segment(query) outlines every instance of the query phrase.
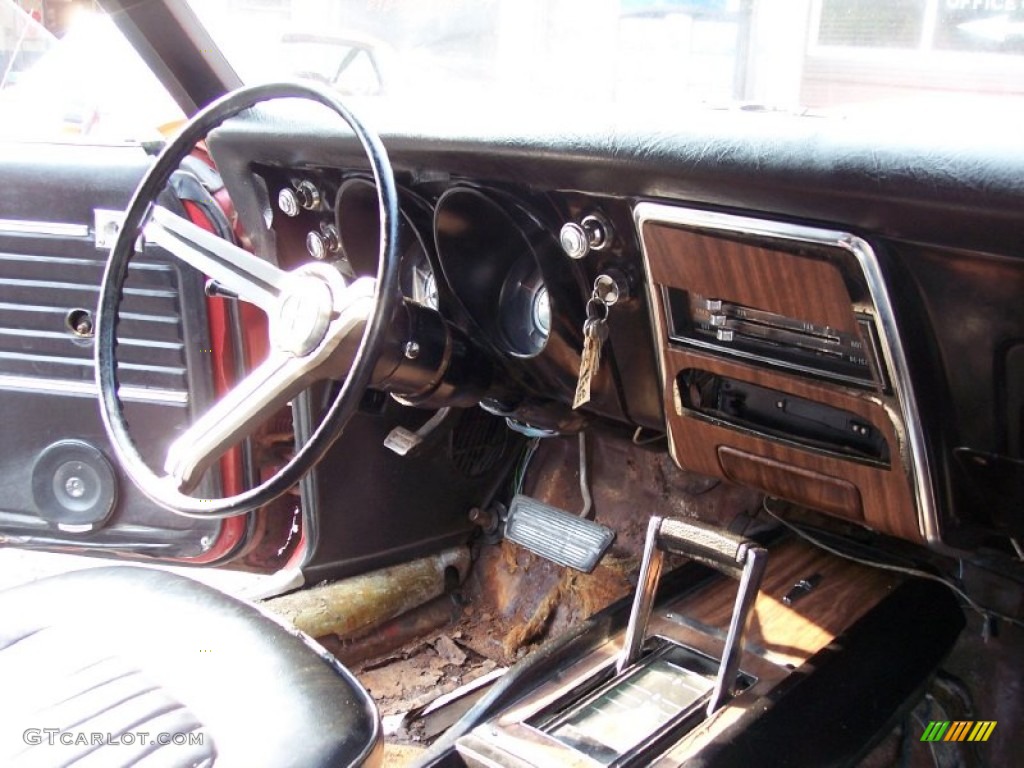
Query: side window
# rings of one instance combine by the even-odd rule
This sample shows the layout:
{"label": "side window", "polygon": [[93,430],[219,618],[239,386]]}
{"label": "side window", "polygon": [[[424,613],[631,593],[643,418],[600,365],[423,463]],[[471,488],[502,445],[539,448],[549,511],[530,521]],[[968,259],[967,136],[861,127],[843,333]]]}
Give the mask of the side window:
{"label": "side window", "polygon": [[0,80],[0,139],[19,141],[104,144],[135,143],[157,140],[183,118],[181,111],[110,20],[90,2],[66,5],[77,11],[53,17],[47,29],[47,8],[28,8],[34,3],[0,0],[0,62],[3,74]]}

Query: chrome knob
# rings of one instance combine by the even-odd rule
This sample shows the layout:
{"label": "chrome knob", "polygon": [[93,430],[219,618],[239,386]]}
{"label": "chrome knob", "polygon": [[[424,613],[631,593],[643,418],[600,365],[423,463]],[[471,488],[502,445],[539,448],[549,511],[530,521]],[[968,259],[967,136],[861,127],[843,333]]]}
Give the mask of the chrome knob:
{"label": "chrome knob", "polygon": [[582,226],[573,222],[569,222],[564,225],[560,232],[560,243],[562,248],[569,257],[575,259],[581,259],[589,253],[590,249],[590,244],[586,233]]}
{"label": "chrome knob", "polygon": [[592,250],[603,250],[611,244],[613,236],[613,232],[610,223],[603,217],[597,214],[591,214],[584,217],[581,222],[582,227],[587,234],[589,245]]}
{"label": "chrome knob", "polygon": [[314,183],[308,180],[303,180],[294,188],[301,207],[307,210],[314,211],[319,210],[321,206],[321,195],[320,191]]}
{"label": "chrome knob", "polygon": [[319,230],[310,231],[306,238],[306,245],[308,253],[315,259],[319,261],[327,260],[339,252],[340,248],[340,241],[336,228],[330,224],[322,224]]}
{"label": "chrome knob", "polygon": [[609,247],[613,238],[613,231],[606,219],[598,214],[589,214],[582,219],[580,223],[568,222],[560,230],[560,243],[564,251],[570,258],[579,259],[584,257],[592,250],[599,251]]}
{"label": "chrome knob", "polygon": [[295,217],[300,213],[301,207],[297,193],[291,187],[286,187],[281,189],[278,195],[278,206],[282,213],[289,217]]}

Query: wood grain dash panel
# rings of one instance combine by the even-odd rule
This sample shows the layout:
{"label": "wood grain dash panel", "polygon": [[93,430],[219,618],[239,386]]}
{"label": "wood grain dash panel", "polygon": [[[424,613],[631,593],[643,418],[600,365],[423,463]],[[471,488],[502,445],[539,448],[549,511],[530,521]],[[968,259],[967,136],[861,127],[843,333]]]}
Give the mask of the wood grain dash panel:
{"label": "wood grain dash panel", "polygon": [[[850,483],[857,489],[861,498],[861,516],[843,516],[882,532],[913,541],[922,541],[917,525],[911,480],[905,471],[900,456],[901,440],[885,408],[874,398],[835,386],[821,384],[791,375],[755,367],[694,350],[670,348],[663,351],[666,370],[665,407],[673,457],[683,467],[701,473],[728,479],[719,459],[719,448],[726,447],[792,467]],[[681,408],[675,393],[675,375],[689,367],[771,388],[847,410],[875,426],[889,443],[892,460],[892,468],[865,464],[809,448],[801,447],[696,417]],[[770,493],[777,489],[757,483],[758,477],[744,477],[740,482]],[[839,508],[826,511],[842,515]]]}
{"label": "wood grain dash panel", "polygon": [[[815,654],[877,604],[902,579],[899,575],[840,559],[794,538],[772,548],[761,590],[754,606],[747,638],[748,643],[768,651],[774,660],[798,666]],[[728,627],[737,583],[723,578],[672,606],[673,610],[699,622],[725,631]],[[787,607],[781,599],[800,581],[814,574],[822,576],[819,586]]]}
{"label": "wood grain dash panel", "polygon": [[696,293],[708,298],[717,298],[856,334],[859,330],[851,306],[851,299],[839,270],[833,265],[821,260],[736,242],[648,221],[643,230],[651,276],[655,283]]}
{"label": "wood grain dash panel", "polygon": [[845,517],[857,520],[863,520],[861,497],[857,487],[845,480],[787,464],[721,445],[718,449],[719,463],[726,477],[735,483],[760,488],[774,496]]}

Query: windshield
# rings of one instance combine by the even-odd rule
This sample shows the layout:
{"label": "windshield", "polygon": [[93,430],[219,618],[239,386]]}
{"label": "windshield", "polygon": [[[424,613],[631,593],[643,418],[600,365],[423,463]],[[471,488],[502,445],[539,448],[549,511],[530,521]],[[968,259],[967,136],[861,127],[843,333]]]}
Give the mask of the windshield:
{"label": "windshield", "polygon": [[653,99],[664,109],[697,106],[776,110],[822,115],[923,113],[958,117],[980,106],[1022,107],[1024,91],[1024,0],[190,0],[243,79],[249,82],[299,75],[332,85],[342,92],[404,100],[465,96],[469,108],[488,98],[575,101],[584,113],[651,105]]}
{"label": "windshield", "polygon": [[3,67],[0,82],[0,139],[24,141],[106,143],[131,143],[161,140],[159,129],[181,120],[182,113],[153,74],[109,18],[87,6],[73,6],[75,14],[25,10],[10,0],[0,0],[0,63]]}

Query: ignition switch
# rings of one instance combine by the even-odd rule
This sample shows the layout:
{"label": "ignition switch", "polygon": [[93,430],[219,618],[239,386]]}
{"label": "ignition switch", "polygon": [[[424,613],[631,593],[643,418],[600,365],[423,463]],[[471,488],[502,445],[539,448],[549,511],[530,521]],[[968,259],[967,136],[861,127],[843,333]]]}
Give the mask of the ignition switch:
{"label": "ignition switch", "polygon": [[595,279],[594,292],[597,298],[608,307],[630,299],[630,283],[625,274],[616,269],[609,269]]}

